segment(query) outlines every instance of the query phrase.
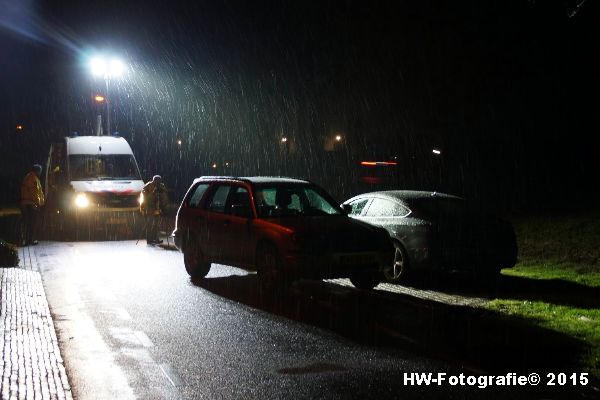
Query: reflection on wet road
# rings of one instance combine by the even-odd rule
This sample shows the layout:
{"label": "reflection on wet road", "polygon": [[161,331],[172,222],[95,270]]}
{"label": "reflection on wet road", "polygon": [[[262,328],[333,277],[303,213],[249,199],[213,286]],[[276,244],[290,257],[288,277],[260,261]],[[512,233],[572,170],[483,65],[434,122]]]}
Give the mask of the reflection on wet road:
{"label": "reflection on wet road", "polygon": [[[529,369],[536,367],[537,347],[527,340],[528,335],[541,335],[489,318],[489,314],[471,306],[486,300],[481,298],[382,284],[374,291],[360,291],[343,281],[297,281],[284,296],[276,297],[257,291],[256,275],[233,267],[214,265],[206,279],[193,281],[185,274],[181,253],[132,241],[121,242],[42,243],[34,249],[44,281],[50,306],[55,318],[61,350],[77,398],[237,398],[399,398],[418,398],[442,395],[446,398],[479,398],[481,393],[472,388],[424,387],[404,385],[405,372],[473,372],[481,369]],[[514,332],[523,336],[523,343],[503,344],[505,332]],[[486,397],[516,396],[510,391],[487,393]],[[503,358],[491,353],[499,351],[508,355]],[[518,353],[522,357],[516,361],[511,357]]]}

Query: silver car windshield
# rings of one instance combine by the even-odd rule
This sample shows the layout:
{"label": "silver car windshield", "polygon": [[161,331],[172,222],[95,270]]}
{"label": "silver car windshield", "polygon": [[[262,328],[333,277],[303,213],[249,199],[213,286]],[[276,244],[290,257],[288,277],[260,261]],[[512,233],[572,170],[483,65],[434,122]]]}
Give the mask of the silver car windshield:
{"label": "silver car windshield", "polygon": [[254,192],[254,197],[258,214],[262,218],[318,216],[339,215],[343,215],[342,211],[337,205],[334,200],[318,187],[310,185],[281,183],[283,184],[278,184],[266,185],[256,188]]}

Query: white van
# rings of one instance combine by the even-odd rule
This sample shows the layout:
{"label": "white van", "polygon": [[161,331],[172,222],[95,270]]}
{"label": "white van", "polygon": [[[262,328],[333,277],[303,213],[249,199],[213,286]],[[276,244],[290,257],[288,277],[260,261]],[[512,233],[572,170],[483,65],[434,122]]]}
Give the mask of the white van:
{"label": "white van", "polygon": [[144,184],[135,158],[131,148],[124,138],[116,136],[72,136],[65,138],[63,142],[51,144],[45,176],[46,209],[52,215],[61,214],[69,220],[75,218],[78,229],[85,223],[90,230],[104,229],[104,225],[131,224],[131,217],[136,215],[139,208],[140,194]]}

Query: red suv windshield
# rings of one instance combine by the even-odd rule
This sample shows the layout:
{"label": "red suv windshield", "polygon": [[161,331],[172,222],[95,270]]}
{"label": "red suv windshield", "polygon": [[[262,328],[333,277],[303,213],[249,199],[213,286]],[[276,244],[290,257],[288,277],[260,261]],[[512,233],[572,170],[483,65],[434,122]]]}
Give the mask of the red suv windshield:
{"label": "red suv windshield", "polygon": [[256,187],[254,194],[258,216],[262,218],[293,216],[312,216],[335,215],[343,215],[342,211],[330,197],[318,187],[304,184],[298,184],[282,183],[280,184],[267,184]]}

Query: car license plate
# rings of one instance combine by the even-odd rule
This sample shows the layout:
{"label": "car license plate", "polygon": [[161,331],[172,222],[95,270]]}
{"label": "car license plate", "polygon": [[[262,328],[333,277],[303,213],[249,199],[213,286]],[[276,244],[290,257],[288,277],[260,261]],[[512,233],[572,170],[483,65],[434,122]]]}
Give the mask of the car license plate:
{"label": "car license plate", "polygon": [[370,253],[358,253],[356,254],[347,254],[339,255],[339,264],[346,266],[353,266],[374,263],[374,255]]}

